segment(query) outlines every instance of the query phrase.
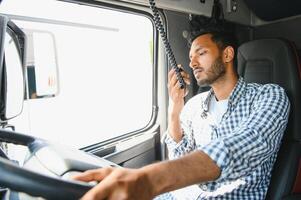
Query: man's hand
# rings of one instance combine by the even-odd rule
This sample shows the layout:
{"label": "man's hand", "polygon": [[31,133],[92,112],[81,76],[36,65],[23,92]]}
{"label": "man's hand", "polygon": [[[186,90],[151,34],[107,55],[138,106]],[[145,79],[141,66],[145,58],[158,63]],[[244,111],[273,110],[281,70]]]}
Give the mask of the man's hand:
{"label": "man's hand", "polygon": [[82,199],[85,200],[104,200],[102,199],[111,200],[150,200],[160,194],[181,188],[186,186],[203,182],[212,181],[218,178],[221,172],[219,167],[215,163],[208,155],[201,151],[195,151],[184,156],[178,159],[168,161],[164,161],[148,165],[138,169],[114,168],[104,168],[87,171],[72,178],[76,180],[88,182],[91,181],[100,181],[100,183],[86,193]]}
{"label": "man's hand", "polygon": [[[184,97],[188,94],[188,90],[187,88],[181,89],[180,86],[179,82],[177,79],[177,77],[174,69],[172,68],[169,73],[168,76],[168,89],[170,100],[171,100],[169,108],[169,112],[174,115],[178,115],[181,111],[184,105]],[[189,74],[182,70],[181,73],[186,84],[187,85],[191,84],[190,83],[190,81]]]}
{"label": "man's hand", "polygon": [[183,135],[182,132],[180,124],[180,119],[179,117],[182,110],[184,106],[184,98],[188,93],[187,85],[191,84],[190,83],[189,75],[185,71],[181,71],[181,74],[186,84],[186,88],[181,90],[179,82],[177,79],[176,73],[174,69],[171,69],[168,75],[168,90],[170,99],[169,103],[168,112],[168,131],[170,136],[177,142],[181,140]]}
{"label": "man's hand", "polygon": [[76,180],[87,182],[92,181],[99,181],[101,182],[85,194],[82,198],[84,200],[104,200],[102,199],[111,200],[147,200],[151,200],[154,196],[151,186],[147,177],[141,170],[137,169],[114,168],[108,167],[110,168],[104,168],[92,170],[89,170],[81,174],[72,177]]}

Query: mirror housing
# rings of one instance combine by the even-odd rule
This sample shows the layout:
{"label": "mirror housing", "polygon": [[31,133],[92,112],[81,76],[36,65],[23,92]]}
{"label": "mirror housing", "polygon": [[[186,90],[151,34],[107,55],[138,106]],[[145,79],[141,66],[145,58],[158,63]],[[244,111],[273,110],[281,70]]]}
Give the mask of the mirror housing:
{"label": "mirror housing", "polygon": [[2,124],[8,120],[13,118],[17,116],[22,112],[25,93],[24,69],[25,57],[24,53],[25,39],[25,35],[22,30],[15,25],[8,17],[0,15],[0,20],[0,60],[0,96],[0,117]]}
{"label": "mirror housing", "polygon": [[55,37],[51,32],[31,29],[22,29],[26,35],[26,44],[25,48],[26,56],[26,61],[25,65],[28,85],[28,97],[26,97],[30,99],[43,98],[49,98],[57,96],[59,92],[59,78],[57,57]]}

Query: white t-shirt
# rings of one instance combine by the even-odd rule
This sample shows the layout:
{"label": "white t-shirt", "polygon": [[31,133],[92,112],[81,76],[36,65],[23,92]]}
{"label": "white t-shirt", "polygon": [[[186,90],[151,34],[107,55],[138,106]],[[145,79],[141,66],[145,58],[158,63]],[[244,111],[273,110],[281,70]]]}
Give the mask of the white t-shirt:
{"label": "white t-shirt", "polygon": [[209,109],[209,113],[212,117],[213,118],[213,122],[216,126],[217,125],[221,122],[222,117],[225,113],[227,111],[228,103],[228,99],[217,101],[215,97],[215,95],[212,95],[210,100]]}
{"label": "white t-shirt", "polygon": [[[209,111],[208,109],[210,119],[207,120],[211,122],[210,124],[217,126],[221,121],[222,117],[225,113],[227,111],[228,103],[228,99],[217,101],[214,94],[213,96],[212,94],[209,105]],[[180,200],[193,200],[197,199],[201,192],[205,192],[200,189],[198,185],[192,185],[187,187],[186,187],[170,192],[175,199]],[[168,199],[170,198],[166,198],[162,195],[155,199],[155,200]],[[200,138],[200,140],[204,140],[204,138]],[[199,137],[195,135],[196,139]]]}

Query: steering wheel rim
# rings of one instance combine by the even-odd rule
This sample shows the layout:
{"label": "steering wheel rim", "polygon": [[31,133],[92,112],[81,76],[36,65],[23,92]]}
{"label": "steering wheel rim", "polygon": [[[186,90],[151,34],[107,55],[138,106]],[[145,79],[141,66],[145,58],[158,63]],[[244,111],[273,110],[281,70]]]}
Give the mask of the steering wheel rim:
{"label": "steering wheel rim", "polygon": [[[86,183],[77,181],[66,180],[50,176],[35,172],[31,170],[20,167],[8,160],[4,158],[0,157],[0,172],[1,176],[0,181],[0,185],[7,188],[11,189],[15,191],[22,192],[26,193],[32,196],[42,197],[48,199],[78,199],[86,193],[93,186]],[[29,148],[35,147],[36,142],[40,144],[43,140],[26,135],[6,130],[0,130],[0,141],[10,143],[27,146]]]}
{"label": "steering wheel rim", "polygon": [[18,166],[5,159],[0,157],[0,172],[1,176],[0,183],[1,186],[6,187],[15,191],[22,192],[26,193],[32,196],[42,197],[48,199],[78,199],[86,193],[86,192],[93,187],[91,185],[74,181],[65,180],[53,177],[48,176],[25,169]]}

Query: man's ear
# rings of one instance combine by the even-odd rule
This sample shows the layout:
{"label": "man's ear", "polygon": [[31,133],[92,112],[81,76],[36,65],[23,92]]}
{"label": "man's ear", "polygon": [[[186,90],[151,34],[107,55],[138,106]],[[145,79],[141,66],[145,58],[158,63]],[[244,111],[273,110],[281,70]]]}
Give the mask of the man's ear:
{"label": "man's ear", "polygon": [[223,51],[223,59],[224,63],[227,63],[233,61],[235,52],[234,53],[234,48],[231,46],[227,46]]}

